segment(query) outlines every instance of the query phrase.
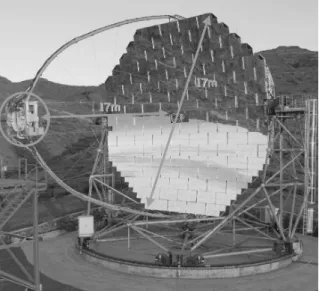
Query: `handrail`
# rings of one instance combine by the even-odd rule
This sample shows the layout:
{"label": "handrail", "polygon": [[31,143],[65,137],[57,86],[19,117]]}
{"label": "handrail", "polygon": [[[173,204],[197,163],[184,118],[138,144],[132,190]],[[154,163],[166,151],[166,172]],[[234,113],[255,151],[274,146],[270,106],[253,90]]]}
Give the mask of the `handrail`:
{"label": "handrail", "polygon": [[[7,202],[13,201],[9,199],[13,194],[17,188],[22,186],[24,184],[20,183],[19,183],[15,185],[14,188],[13,188],[9,190],[9,194],[5,196],[5,198],[1,201],[0,206],[0,210],[3,210],[5,206],[6,205],[2,206]],[[27,172],[27,177],[25,178],[28,178],[31,173],[36,169],[36,167],[34,168],[28,173]],[[26,182],[26,184],[32,184],[27,182]]]}

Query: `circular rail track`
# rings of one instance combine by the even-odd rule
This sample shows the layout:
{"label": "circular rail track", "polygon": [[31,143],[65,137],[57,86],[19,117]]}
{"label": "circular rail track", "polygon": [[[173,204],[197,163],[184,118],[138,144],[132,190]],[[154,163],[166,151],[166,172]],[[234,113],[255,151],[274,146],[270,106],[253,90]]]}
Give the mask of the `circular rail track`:
{"label": "circular rail track", "polygon": [[[80,255],[74,246],[75,234],[73,233],[46,241],[40,243],[40,260],[41,272],[55,280],[84,290],[94,290],[98,291],[117,290],[126,291],[124,290],[137,291],[143,290],[154,291],[199,290],[217,290],[256,291],[287,290],[292,291],[307,290],[311,291],[317,289],[318,271],[317,263],[318,245],[318,239],[310,237],[302,237],[304,248],[303,256],[300,261],[294,262],[287,267],[276,271],[258,275],[237,278],[192,280],[184,279],[160,279],[126,274],[103,268],[98,265],[88,262]],[[22,246],[28,260],[32,263],[32,244],[28,243]]]}

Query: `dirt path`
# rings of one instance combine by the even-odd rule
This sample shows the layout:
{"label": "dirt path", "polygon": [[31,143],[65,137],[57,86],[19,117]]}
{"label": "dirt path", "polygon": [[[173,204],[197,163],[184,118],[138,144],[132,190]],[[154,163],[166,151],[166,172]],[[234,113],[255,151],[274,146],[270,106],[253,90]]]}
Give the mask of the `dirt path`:
{"label": "dirt path", "polygon": [[[317,290],[318,272],[317,259],[318,239],[310,237],[305,239],[304,245],[306,249],[302,258],[302,262],[294,263],[288,267],[271,273],[254,276],[230,279],[192,280],[166,279],[160,279],[128,275],[113,271],[85,261],[74,249],[74,240],[75,234],[69,234],[55,239],[42,242],[40,246],[40,256],[41,272],[55,280],[84,290],[107,291],[124,291],[128,290],[133,291],[172,291],[187,290],[192,291],[196,290],[201,291],[282,291],[312,291]],[[25,253],[28,261],[32,263],[32,244],[29,243],[24,245],[22,249]]]}

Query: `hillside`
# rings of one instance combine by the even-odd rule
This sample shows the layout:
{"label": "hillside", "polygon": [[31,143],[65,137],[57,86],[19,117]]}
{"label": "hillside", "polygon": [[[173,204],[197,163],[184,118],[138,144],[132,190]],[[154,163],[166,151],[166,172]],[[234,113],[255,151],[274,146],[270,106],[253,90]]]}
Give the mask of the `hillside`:
{"label": "hillside", "polygon": [[274,49],[260,52],[266,59],[269,66],[276,85],[276,93],[279,94],[312,93],[317,93],[318,89],[318,52],[312,51],[295,46],[289,47],[281,46]]}
{"label": "hillside", "polygon": [[[87,100],[86,96],[87,96],[92,92],[102,92],[103,88],[102,86],[98,87],[92,86],[75,86],[55,83],[43,78],[38,82],[38,83],[34,92],[45,100],[64,101],[74,101]],[[26,90],[30,84],[32,80],[27,80],[20,82],[12,82],[6,78],[0,76],[0,100],[2,100],[6,97],[14,93],[18,92],[22,92]]]}

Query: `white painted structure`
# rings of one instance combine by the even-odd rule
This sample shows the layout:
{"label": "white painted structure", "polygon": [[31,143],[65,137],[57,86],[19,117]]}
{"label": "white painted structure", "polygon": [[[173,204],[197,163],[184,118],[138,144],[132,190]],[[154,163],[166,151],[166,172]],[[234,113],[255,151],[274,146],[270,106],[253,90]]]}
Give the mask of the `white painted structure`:
{"label": "white painted structure", "polygon": [[25,129],[25,132],[27,136],[39,136],[44,134],[44,129],[43,127],[39,127],[38,105],[38,101],[25,101],[26,119],[26,123],[27,125]]}
{"label": "white painted structure", "polygon": [[78,219],[78,237],[83,238],[92,237],[94,233],[94,217],[92,216],[79,216]]}
{"label": "white painted structure", "polygon": [[22,106],[18,108],[12,112],[7,112],[7,122],[8,126],[12,128],[16,132],[18,138],[25,138],[21,134],[28,136],[40,136],[44,134],[44,128],[39,126],[38,105],[38,101],[24,101]]}
{"label": "white painted structure", "polygon": [[307,233],[313,233],[313,227],[314,213],[314,209],[312,208],[308,208],[307,211]]}

